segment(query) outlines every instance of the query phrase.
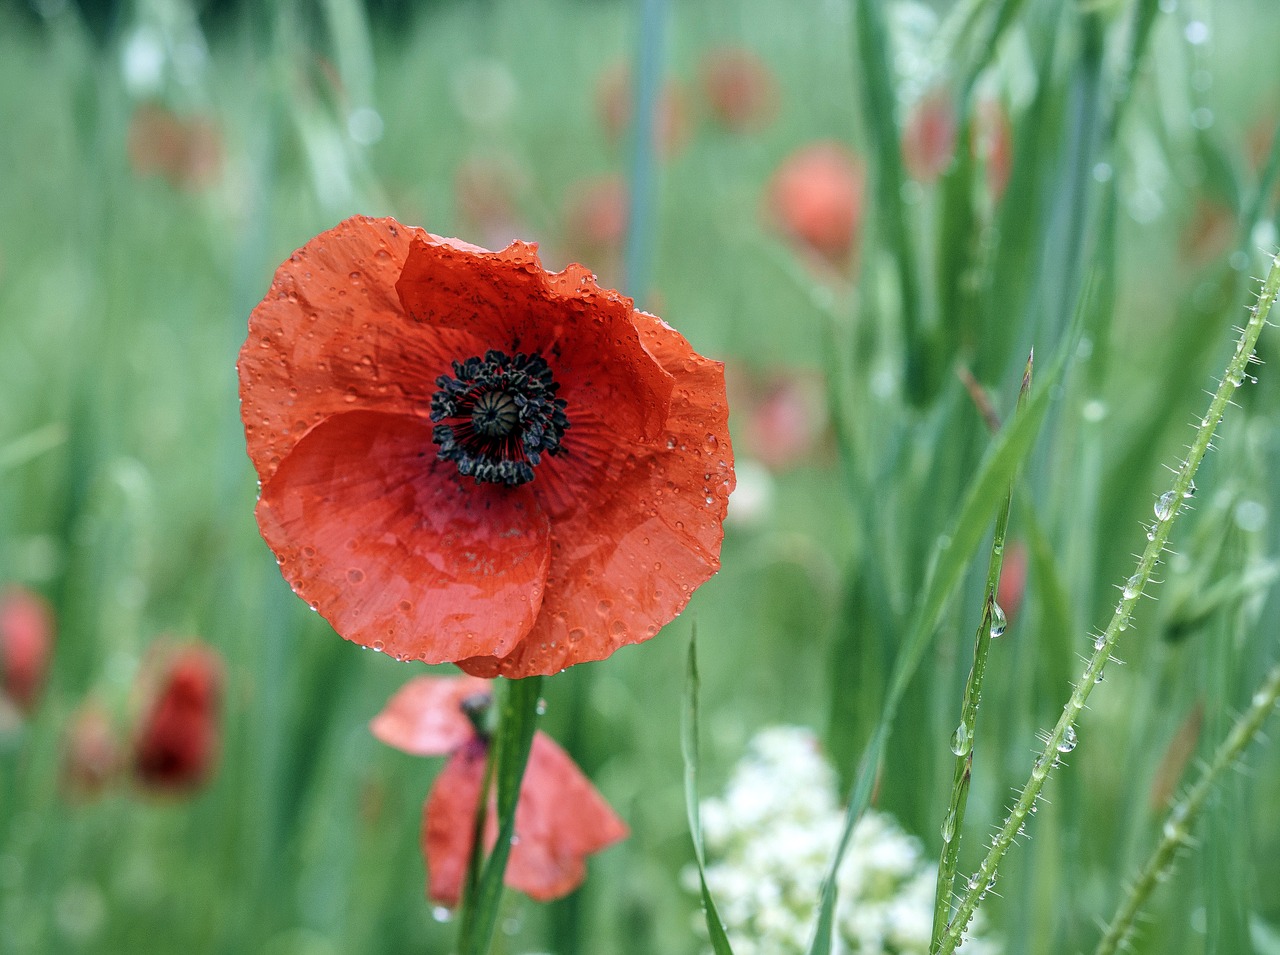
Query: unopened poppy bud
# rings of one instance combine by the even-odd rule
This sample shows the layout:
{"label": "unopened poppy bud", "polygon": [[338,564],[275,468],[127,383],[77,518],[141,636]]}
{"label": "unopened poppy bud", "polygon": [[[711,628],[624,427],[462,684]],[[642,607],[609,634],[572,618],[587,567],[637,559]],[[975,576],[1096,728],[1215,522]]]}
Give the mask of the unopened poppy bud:
{"label": "unopened poppy bud", "polygon": [[814,253],[830,265],[839,268],[847,267],[859,237],[863,200],[864,175],[861,165],[851,150],[839,142],[823,141],[805,146],[790,155],[777,170],[769,186],[768,209],[776,224],[805,250]]}
{"label": "unopened poppy bud", "polygon": [[0,693],[8,697],[21,713],[29,713],[34,709],[44,682],[54,639],[54,618],[51,605],[40,595],[21,586],[11,586],[0,595]]}
{"label": "unopened poppy bud", "polygon": [[997,592],[996,604],[1004,611],[1007,622],[1011,624],[1017,618],[1026,588],[1028,558],[1026,545],[1020,541],[1014,541],[1007,548],[1004,555]]}

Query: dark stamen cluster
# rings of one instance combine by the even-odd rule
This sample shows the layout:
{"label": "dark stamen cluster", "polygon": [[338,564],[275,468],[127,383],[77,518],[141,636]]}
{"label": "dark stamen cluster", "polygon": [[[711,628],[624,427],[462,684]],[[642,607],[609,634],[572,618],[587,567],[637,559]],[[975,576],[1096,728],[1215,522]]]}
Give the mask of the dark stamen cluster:
{"label": "dark stamen cluster", "polygon": [[436,382],[440,389],[432,396],[430,420],[440,422],[433,430],[433,441],[440,446],[438,457],[456,462],[460,474],[473,477],[477,483],[501,483],[512,487],[530,481],[543,453],[559,454],[563,436],[569,425],[565,400],[555,397],[559,389],[545,360],[540,355],[519,353],[512,357],[491,348],[484,356],[453,362],[454,377],[442,374]]}

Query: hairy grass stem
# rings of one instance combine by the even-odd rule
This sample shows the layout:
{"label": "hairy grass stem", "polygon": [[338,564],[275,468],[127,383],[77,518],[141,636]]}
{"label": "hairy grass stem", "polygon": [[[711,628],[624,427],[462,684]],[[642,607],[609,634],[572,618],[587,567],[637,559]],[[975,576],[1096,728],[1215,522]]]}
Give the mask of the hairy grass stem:
{"label": "hairy grass stem", "polygon": [[[1007,624],[1004,612],[996,600],[1001,574],[1008,525],[1016,477],[1016,473],[1010,479],[1001,509],[997,513],[987,574],[981,618],[975,636],[973,664],[965,686],[960,722],[950,743],[955,762],[952,790],[942,827],[943,848],[938,870],[931,949],[936,950],[948,921],[964,818],[966,813],[976,736],[976,721],[991,640],[1002,635]],[[1016,407],[1023,409],[1030,388],[1034,356],[1034,351],[1028,357]]]}
{"label": "hairy grass stem", "polygon": [[1276,664],[1252,696],[1250,706],[1234,725],[1185,797],[1175,803],[1162,827],[1160,840],[1125,897],[1095,950],[1095,955],[1113,955],[1118,951],[1128,949],[1140,911],[1156,886],[1167,878],[1172,871],[1178,850],[1189,843],[1191,826],[1204,806],[1218,779],[1239,760],[1244,750],[1258,734],[1280,698],[1280,664]]}
{"label": "hairy grass stem", "polygon": [[1195,438],[1177,471],[1171,488],[1160,495],[1154,506],[1156,519],[1136,570],[1122,587],[1122,596],[1106,629],[1095,638],[1091,657],[1053,729],[1044,737],[1044,748],[1035,760],[1030,775],[1005,821],[993,837],[989,851],[969,881],[938,947],[938,955],[951,955],[961,943],[968,923],[997,875],[998,867],[1035,806],[1051,769],[1058,764],[1060,755],[1076,748],[1075,725],[1114,648],[1164,551],[1183,500],[1192,493],[1194,476],[1210,446],[1211,440],[1231,399],[1244,380],[1259,336],[1280,288],[1280,254],[1273,255],[1271,265],[1259,295],[1207,411],[1197,426]]}

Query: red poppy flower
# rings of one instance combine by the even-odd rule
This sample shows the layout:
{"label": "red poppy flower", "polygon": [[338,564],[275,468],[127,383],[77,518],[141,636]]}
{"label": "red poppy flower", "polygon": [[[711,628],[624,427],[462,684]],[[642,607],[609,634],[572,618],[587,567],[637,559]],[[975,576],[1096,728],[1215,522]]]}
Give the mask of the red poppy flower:
{"label": "red poppy flower", "polygon": [[37,593],[19,586],[10,586],[0,596],[0,691],[10,699],[20,712],[29,713],[34,709],[44,681],[51,653],[54,633],[53,611],[47,600]]}
{"label": "red poppy flower", "polygon": [[238,367],[248,450],[262,481],[257,520],[289,583],[346,638],[404,659],[455,663],[474,675],[517,677],[554,672],[653,636],[717,568],[726,503],[733,481],[722,365],[697,355],[681,335],[616,292],[601,289],[581,265],[550,274],[540,266],[535,247],[521,242],[495,253],[386,220],[357,217],[310,241],[280,268],[268,295],[254,311]]}
{"label": "red poppy flower", "polygon": [[775,173],[769,188],[769,208],[778,225],[805,248],[838,268],[845,267],[858,239],[862,210],[864,176],[860,162],[848,148],[837,142],[825,141],[805,146],[790,155]]}
{"label": "red poppy flower", "polygon": [[[415,755],[450,757],[424,804],[422,846],[428,869],[428,897],[450,907],[459,902],[474,839],[475,819],[483,783],[488,743],[472,722],[492,701],[489,681],[470,677],[448,678],[426,676],[406,683],[371,724],[372,733],[385,743]],[[626,837],[627,828],[564,751],[541,731],[535,734],[516,809],[515,834],[504,883],[542,902],[562,897],[580,885],[586,875],[586,857]],[[485,838],[489,850],[496,839],[496,820],[492,811],[487,815]]]}
{"label": "red poppy flower", "polygon": [[779,95],[777,82],[767,64],[754,52],[743,49],[726,48],[708,52],[703,58],[700,69],[702,91],[712,115],[721,125],[734,132],[746,132],[766,127],[777,113]]}
{"label": "red poppy flower", "polygon": [[1008,625],[1013,625],[1018,617],[1025,593],[1028,573],[1028,553],[1026,545],[1021,541],[1013,541],[1009,545],[1004,556],[997,590],[996,603],[1004,611]]}
{"label": "red poppy flower", "polygon": [[135,777],[148,788],[169,791],[191,790],[202,784],[211,774],[216,758],[219,733],[218,725],[223,667],[212,649],[198,645],[190,645],[166,651],[155,675],[151,696],[134,742],[132,763]]}

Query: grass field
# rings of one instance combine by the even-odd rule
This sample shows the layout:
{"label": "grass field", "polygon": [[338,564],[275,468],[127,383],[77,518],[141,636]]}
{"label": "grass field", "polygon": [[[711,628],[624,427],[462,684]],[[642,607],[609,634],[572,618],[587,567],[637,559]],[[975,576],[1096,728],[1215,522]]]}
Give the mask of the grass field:
{"label": "grass field", "polygon": [[[873,798],[936,859],[956,761],[950,751],[983,604],[992,525],[1017,467],[1008,537],[1027,557],[1022,601],[988,659],[959,868],[962,886],[1062,708],[1137,561],[1156,502],[1185,454],[1276,246],[1280,14],[1268,0],[935,3],[931,47],[899,6],[851,0],[709,0],[703,4],[486,0],[369,16],[356,0],[246,8],[202,23],[185,0],[132,3],[96,34],[72,5],[0,6],[0,584],[23,584],[50,600],[58,627],[49,673],[36,707],[0,718],[0,954],[451,952],[457,926],[424,900],[420,807],[439,765],[377,743],[367,723],[401,684],[426,670],[348,644],[291,592],[253,522],[256,487],[238,411],[235,363],[250,312],[289,252],[350,214],[386,215],[491,248],[516,237],[538,241],[549,266],[581,260],[726,365],[738,478],[718,573],[656,639],[545,680],[542,726],[570,752],[630,827],[632,837],[594,859],[582,890],[547,906],[507,893],[494,952],[679,955],[708,948],[685,872],[692,863],[680,745],[686,650],[696,622],[701,673],[703,795],[719,793],[757,729],[792,723],[817,731],[847,796],[914,627],[926,641],[895,712]],[[1078,724],[1078,737],[982,907],[988,934],[1010,955],[1090,952],[1161,833],[1171,793],[1185,792],[1280,656],[1274,587],[1280,543],[1280,382],[1272,371],[1280,339],[1265,329],[1251,374],[1226,416],[1160,566]],[[1280,751],[1264,741],[1219,776],[1176,868],[1148,901],[1136,953],[1280,953]],[[91,798],[68,791],[67,728],[87,700],[97,701],[126,745],[146,700],[136,684],[153,644],[167,635],[215,647],[224,668],[218,761],[206,783],[184,795],[155,795],[122,774]],[[823,139],[846,143],[862,168],[862,210],[849,250],[825,260],[779,229],[768,198],[775,171],[795,149]],[[753,50],[776,83],[774,109],[743,131],[719,122],[699,81],[708,52]],[[989,464],[994,440],[963,372],[1007,425],[1032,347],[1042,420],[1025,449]],[[960,131],[934,176],[900,136],[923,92],[937,89]],[[655,149],[634,147],[626,126],[648,78],[670,89],[673,133]],[[993,109],[1008,120],[1008,185],[993,187],[991,154],[969,144]]]}

